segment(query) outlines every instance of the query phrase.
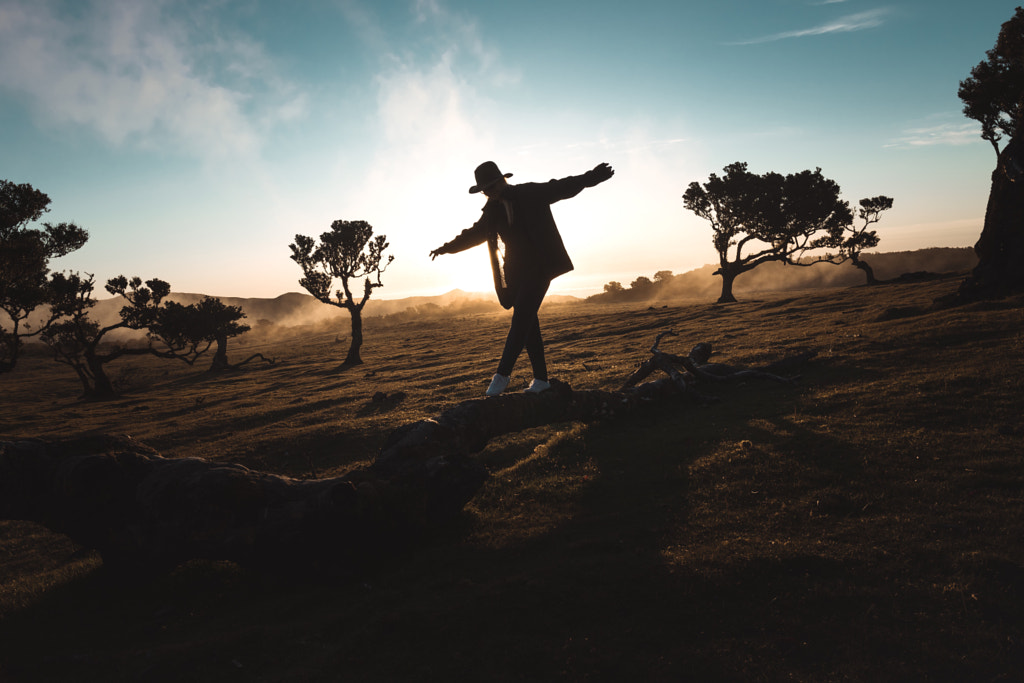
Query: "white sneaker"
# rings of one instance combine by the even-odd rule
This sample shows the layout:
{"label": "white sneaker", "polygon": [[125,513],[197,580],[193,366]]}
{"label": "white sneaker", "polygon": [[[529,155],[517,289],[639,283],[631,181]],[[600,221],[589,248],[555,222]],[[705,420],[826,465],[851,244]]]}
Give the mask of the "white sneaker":
{"label": "white sneaker", "polygon": [[547,390],[551,387],[550,383],[547,381],[534,378],[528,388],[523,393],[540,393]]}
{"label": "white sneaker", "polygon": [[507,388],[510,381],[510,377],[498,374],[495,374],[488,388],[485,393],[486,396],[497,396],[503,392]]}

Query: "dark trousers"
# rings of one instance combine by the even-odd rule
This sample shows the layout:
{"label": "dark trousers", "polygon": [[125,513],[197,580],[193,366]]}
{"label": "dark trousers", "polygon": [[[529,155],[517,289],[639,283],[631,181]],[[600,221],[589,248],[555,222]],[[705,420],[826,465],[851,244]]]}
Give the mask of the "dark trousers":
{"label": "dark trousers", "polygon": [[524,348],[526,349],[532,366],[534,379],[548,380],[543,343],[539,325],[538,312],[551,282],[543,278],[526,280],[519,288],[513,303],[513,315],[501,360],[496,373],[506,376],[510,376],[515,363]]}

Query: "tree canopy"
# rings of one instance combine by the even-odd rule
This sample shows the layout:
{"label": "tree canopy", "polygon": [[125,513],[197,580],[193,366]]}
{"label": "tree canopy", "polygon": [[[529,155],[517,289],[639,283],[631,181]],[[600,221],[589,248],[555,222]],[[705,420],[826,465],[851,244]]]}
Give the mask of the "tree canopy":
{"label": "tree canopy", "polygon": [[249,326],[239,321],[246,317],[240,306],[225,305],[219,298],[206,296],[198,302],[187,305],[168,300],[157,312],[154,319],[148,326],[151,341],[157,341],[163,345],[163,349],[154,349],[154,354],[163,357],[177,358],[191,365],[213,345],[217,345],[210,370],[215,371],[234,367],[227,361],[227,340],[251,330]]}
{"label": "tree canopy", "polygon": [[42,334],[57,318],[53,313],[34,329],[29,328],[28,318],[37,309],[52,302],[54,295],[54,283],[49,270],[49,260],[63,256],[82,247],[88,239],[88,232],[72,223],[43,223],[41,228],[30,228],[30,224],[39,220],[49,209],[50,197],[28,184],[16,184],[7,180],[0,180],[0,309],[8,319],[0,329],[0,373],[14,370],[22,345],[22,338]]}
{"label": "tree canopy", "polygon": [[736,162],[724,168],[725,176],[710,175],[707,183],[691,182],[683,196],[685,207],[711,223],[713,231],[713,243],[719,255],[719,269],[715,272],[724,279],[719,302],[733,302],[732,285],[737,276],[769,260],[800,265],[800,257],[809,250],[841,247],[846,229],[854,218],[848,202],[839,199],[839,185],[822,175],[820,168],[787,175],[771,172],[760,174],[751,173],[746,162]]}
{"label": "tree canopy", "polygon": [[960,82],[958,94],[964,104],[963,113],[969,118],[979,121],[983,127],[981,137],[991,143],[998,157],[1000,153],[999,144],[1003,137],[1012,139],[1024,124],[1024,8],[1018,7],[1013,17],[1003,24],[994,47],[987,51],[987,59],[975,65],[968,78]]}

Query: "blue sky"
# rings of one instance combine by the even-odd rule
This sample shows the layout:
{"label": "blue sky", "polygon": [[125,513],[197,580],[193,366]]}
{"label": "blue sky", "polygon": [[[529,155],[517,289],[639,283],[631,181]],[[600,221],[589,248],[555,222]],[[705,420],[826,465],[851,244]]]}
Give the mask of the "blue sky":
{"label": "blue sky", "polygon": [[716,261],[709,225],[685,210],[681,197],[687,185],[740,160],[757,173],[821,168],[849,201],[885,193],[896,201],[878,226],[881,251],[972,245],[980,233],[995,155],[976,123],[963,117],[956,87],[991,46],[1020,0],[736,0],[471,2],[467,0],[322,0],[286,3],[274,1],[0,0],[0,178],[30,183],[53,199],[47,221],[73,220],[91,232],[88,246],[52,265],[94,274],[99,284],[118,274],[164,278],[176,291],[245,297],[272,297],[301,288],[287,247],[296,233],[319,235],[336,219],[367,221],[389,238],[394,259],[375,298],[489,290],[488,260],[482,248],[430,261],[428,253],[476,221],[483,199],[468,193],[475,165],[490,158],[521,183],[580,173],[603,161],[615,166],[615,178],[553,208],[576,270],[554,281],[551,292],[583,295],[663,269],[679,273]]}

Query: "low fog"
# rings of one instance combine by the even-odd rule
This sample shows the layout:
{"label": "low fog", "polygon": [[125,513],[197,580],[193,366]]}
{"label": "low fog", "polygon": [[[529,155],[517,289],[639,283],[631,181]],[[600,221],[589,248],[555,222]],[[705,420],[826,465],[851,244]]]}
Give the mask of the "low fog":
{"label": "low fog", "polygon": [[[252,328],[248,335],[264,338],[295,334],[328,333],[347,334],[349,327],[348,310],[321,303],[308,294],[291,292],[272,299],[219,297],[225,305],[240,306],[247,316],[243,321]],[[398,299],[370,299],[362,312],[366,324],[398,324],[415,320],[502,311],[493,292],[468,293],[457,289],[444,294]],[[838,266],[825,263],[807,267],[767,263],[739,276],[733,287],[738,299],[761,291],[802,290],[865,285],[865,274],[847,262]],[[962,272],[973,268],[978,261],[972,248],[933,248],[918,251],[862,254],[863,260],[870,264],[879,280],[895,279],[905,274]],[[599,294],[586,298],[587,303],[635,301],[642,302],[680,300],[695,301],[715,301],[721,291],[721,278],[712,274],[718,266],[707,265],[701,268],[673,276],[669,282],[642,296],[623,283],[626,289],[615,297]],[[90,314],[102,327],[120,322],[119,312],[125,301],[121,296],[98,301]],[[115,330],[105,338],[112,342],[144,338],[144,331]],[[200,301],[206,295],[189,293],[172,293],[167,299],[186,305]],[[545,303],[568,303],[585,301],[574,297],[550,295]],[[30,321],[38,326],[45,313],[39,312]]]}
{"label": "low fog", "polygon": [[[823,263],[806,266],[797,266],[774,262],[766,263],[736,277],[733,290],[738,299],[753,296],[758,292],[821,289],[858,286],[866,284],[866,274],[848,262],[838,265]],[[970,271],[979,261],[972,247],[948,248],[944,247],[902,252],[878,253],[863,253],[860,258],[871,266],[877,279],[883,281],[920,273],[933,273],[938,274]],[[634,291],[629,283],[621,283],[625,290],[612,296],[607,292],[588,297],[587,302],[647,302],[676,300],[699,301],[716,301],[721,292],[722,278],[713,274],[719,266],[711,264],[673,277],[663,285],[651,288],[647,291]]]}

